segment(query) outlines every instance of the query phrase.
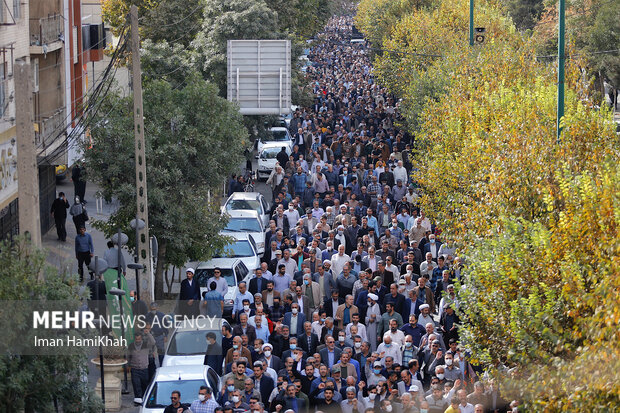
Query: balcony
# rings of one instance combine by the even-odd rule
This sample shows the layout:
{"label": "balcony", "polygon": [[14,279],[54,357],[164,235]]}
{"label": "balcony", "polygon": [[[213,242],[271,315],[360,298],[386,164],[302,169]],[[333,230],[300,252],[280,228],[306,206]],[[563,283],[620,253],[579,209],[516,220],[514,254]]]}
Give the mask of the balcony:
{"label": "balcony", "polygon": [[62,108],[53,113],[50,117],[43,118],[43,119],[36,123],[35,129],[38,133],[35,134],[35,142],[38,148],[46,151],[47,152],[57,146],[58,142],[54,140],[61,142],[64,136],[62,133],[66,128],[65,110]]}
{"label": "balcony", "polygon": [[30,54],[46,54],[62,48],[64,39],[64,18],[59,13],[42,18],[31,18],[29,22],[30,34]]}

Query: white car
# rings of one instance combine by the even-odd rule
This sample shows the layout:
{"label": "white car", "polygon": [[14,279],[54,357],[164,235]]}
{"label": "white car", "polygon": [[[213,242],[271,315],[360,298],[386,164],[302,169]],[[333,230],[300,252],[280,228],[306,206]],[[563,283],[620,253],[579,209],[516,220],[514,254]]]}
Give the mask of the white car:
{"label": "white car", "polygon": [[270,213],[269,206],[264,196],[259,192],[236,192],[231,194],[222,208],[222,213],[233,211],[254,211],[258,213],[264,228],[267,228],[270,220]]}
{"label": "white car", "polygon": [[284,146],[288,146],[291,151],[292,151],[294,145],[293,140],[287,128],[283,127],[272,127],[268,129],[267,136],[264,136],[259,139],[257,145],[257,151],[259,154],[262,150],[262,147],[266,144],[276,143],[280,145],[280,147]]}
{"label": "white car", "polygon": [[181,395],[181,404],[188,405],[198,398],[198,393],[201,386],[206,386],[210,388],[215,395],[220,387],[220,378],[217,374],[211,367],[202,365],[202,361],[199,365],[191,365],[163,367],[158,368],[153,379],[145,393],[143,400],[143,404],[140,410],[141,413],[163,413],[166,406],[171,404],[171,398],[172,391],[179,391]]}
{"label": "white car", "polygon": [[225,228],[220,232],[234,236],[238,234],[249,234],[255,241],[258,254],[261,258],[265,251],[265,232],[263,232],[262,222],[256,211],[228,211],[229,220]]}
{"label": "white car", "polygon": [[214,270],[216,267],[220,269],[221,275],[226,281],[228,285],[228,289],[224,297],[224,304],[223,317],[232,317],[232,309],[238,288],[238,284],[242,281],[248,282],[252,275],[244,264],[240,259],[220,258],[211,259],[213,260],[197,264],[195,276],[198,281],[201,291],[201,295],[208,290],[209,283],[214,276]]}
{"label": "white car", "polygon": [[[259,179],[267,179],[275,168],[277,161],[276,157],[281,150],[282,146],[280,144],[270,143],[263,146],[261,151],[257,155],[258,162],[257,173]],[[290,148],[286,145],[286,150],[287,156],[291,154]],[[284,168],[284,166],[280,165]]]}
{"label": "white car", "polygon": [[213,255],[213,258],[239,258],[245,265],[250,273],[254,274],[254,270],[260,267],[260,261],[255,240],[248,234],[237,233],[223,233],[221,234],[233,237],[236,240],[224,247],[223,251],[217,252]]}
{"label": "white car", "polygon": [[221,329],[223,324],[227,322],[222,318],[199,317],[192,320],[185,320],[177,326],[169,338],[166,347],[164,357],[162,363],[162,367],[178,366],[194,366],[203,364],[207,345],[206,334],[211,332],[215,334],[216,341],[221,347],[222,336]]}

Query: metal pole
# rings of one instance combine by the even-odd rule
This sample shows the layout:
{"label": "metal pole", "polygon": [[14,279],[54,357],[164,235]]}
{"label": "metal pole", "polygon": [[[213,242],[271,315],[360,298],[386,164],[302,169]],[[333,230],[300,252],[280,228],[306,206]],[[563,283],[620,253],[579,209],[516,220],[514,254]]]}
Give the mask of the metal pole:
{"label": "metal pole", "polygon": [[474,46],[474,0],[470,0],[469,11],[469,42],[470,46]]}
{"label": "metal pole", "polygon": [[561,143],[561,134],[562,132],[561,121],[564,115],[564,92],[565,70],[565,0],[559,0],[559,13],[558,20],[559,18],[558,39],[558,81],[557,104],[557,122],[556,126],[557,134],[557,144]]}
{"label": "metal pole", "polygon": [[132,5],[130,10],[131,24],[131,46],[133,89],[134,123],[136,180],[136,190],[137,210],[136,217],[144,221],[145,225],[143,229],[139,230],[138,244],[136,246],[139,261],[144,267],[143,271],[146,271],[146,289],[149,293],[144,296],[146,303],[149,304],[154,297],[151,297],[151,258],[148,213],[147,180],[146,161],[142,91],[140,56],[140,46],[138,16],[138,6]]}
{"label": "metal pole", "polygon": [[[99,347],[100,376],[101,382],[101,397],[103,404],[102,413],[105,413],[105,395],[104,372],[104,361],[103,354],[102,343],[100,340]],[[97,316],[100,317],[101,316],[100,307],[99,282],[98,256],[95,256],[95,277],[96,283],[95,287],[96,291],[97,311]],[[101,322],[100,318],[99,327],[99,331],[100,335],[103,335]]]}
{"label": "metal pole", "polygon": [[[118,263],[117,272],[117,288],[122,289],[121,264],[121,247],[122,239],[121,234],[121,230],[119,227],[117,234],[118,238],[117,239],[117,265]],[[119,296],[119,309],[121,320],[121,338],[124,338],[125,332],[124,326],[123,311],[123,296]],[[126,365],[123,365],[123,372],[124,376],[123,391],[127,393],[127,370]]]}

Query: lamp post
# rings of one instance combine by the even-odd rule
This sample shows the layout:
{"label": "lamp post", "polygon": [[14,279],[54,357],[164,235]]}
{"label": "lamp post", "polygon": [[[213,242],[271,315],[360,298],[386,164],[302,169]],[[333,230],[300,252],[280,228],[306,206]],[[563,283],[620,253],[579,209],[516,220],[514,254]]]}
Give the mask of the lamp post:
{"label": "lamp post", "polygon": [[[122,314],[122,297],[126,294],[125,290],[120,288],[114,287],[107,292],[113,295],[118,297],[120,309],[121,321],[121,338],[124,337],[124,322]],[[123,393],[128,393],[127,386],[127,373],[126,364],[123,367],[124,378],[123,389]],[[127,358],[125,353],[125,359]]]}
{"label": "lamp post", "polygon": [[[98,316],[102,315],[99,309],[100,304],[99,285],[100,279],[99,281],[100,274],[106,271],[108,267],[107,262],[103,259],[99,259],[99,257],[95,255],[94,260],[94,269],[92,263],[89,267],[94,271],[96,284],[95,285],[95,299],[97,302]],[[99,346],[99,360],[100,368],[101,390],[101,397],[103,404],[102,413],[105,413],[105,387],[104,370],[103,347],[101,340]],[[102,324],[99,317],[96,321],[98,325],[100,335],[103,335],[102,328]]]}
{"label": "lamp post", "polygon": [[[122,288],[122,270],[120,265],[121,261],[121,247],[128,242],[128,236],[120,231],[119,227],[117,234],[114,234],[111,239],[114,244],[116,244],[118,253],[117,260],[119,264],[117,268],[117,288],[111,288],[108,292],[119,297],[119,312],[121,320],[121,338],[124,338],[125,334],[123,311],[123,305],[121,297],[125,295],[125,291]],[[123,393],[127,393],[127,370],[126,366],[123,366],[124,379],[123,388]]]}

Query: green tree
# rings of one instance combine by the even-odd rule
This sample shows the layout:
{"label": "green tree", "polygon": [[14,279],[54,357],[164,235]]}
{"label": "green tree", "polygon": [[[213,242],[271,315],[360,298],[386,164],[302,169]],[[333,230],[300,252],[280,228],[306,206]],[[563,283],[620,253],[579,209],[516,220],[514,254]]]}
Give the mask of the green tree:
{"label": "green tree", "polygon": [[[23,411],[27,413],[42,412],[53,412],[55,399],[63,412],[101,412],[101,400],[88,387],[88,383],[83,381],[84,373],[87,369],[87,361],[86,354],[43,356],[17,354],[4,348],[0,357],[0,411]],[[20,304],[11,307],[8,303],[25,300],[42,302],[48,300],[62,300],[77,310],[80,304],[78,292],[79,285],[76,278],[46,264],[46,253],[34,247],[19,237],[14,243],[4,242],[0,248],[0,299],[4,304],[4,308],[0,311],[4,328],[2,342],[10,343],[19,340],[33,339],[34,332],[29,326],[30,313],[26,311],[16,311]]]}
{"label": "green tree", "polygon": [[121,28],[128,24],[128,17],[131,5],[135,4],[138,8],[138,13],[140,20],[141,37],[150,39],[155,42],[162,41],[181,44],[185,47],[189,45],[201,28],[204,3],[202,0],[189,4],[182,0],[103,0],[102,5],[102,11],[103,19],[111,25],[114,34],[118,35]]}
{"label": "green tree", "polygon": [[198,54],[197,61],[200,69],[205,77],[217,85],[221,96],[226,96],[227,41],[245,39],[281,39],[286,37],[279,30],[277,11],[272,10],[263,0],[206,0],[204,20],[202,29],[192,44]]}
{"label": "green tree", "polygon": [[174,88],[178,88],[187,84],[187,81],[195,71],[194,53],[180,44],[170,44],[165,41],[154,42],[147,38],[141,45],[141,61],[142,75],[145,82],[159,80],[163,80],[170,83]]}
{"label": "green tree", "polygon": [[540,18],[544,10],[544,0],[501,0],[500,3],[512,19],[518,30],[528,30],[533,29]]}
{"label": "green tree", "polygon": [[[144,84],[144,105],[150,232],[159,240],[159,251],[155,276],[155,294],[159,300],[163,294],[163,272],[168,264],[180,266],[190,260],[206,260],[214,251],[227,243],[227,238],[218,234],[225,224],[225,218],[221,217],[218,203],[209,195],[219,193],[228,176],[237,170],[242,161],[243,152],[248,144],[246,130],[243,125],[242,118],[235,106],[218,96],[216,87],[203,79],[195,72],[187,80],[187,85],[177,88],[164,81],[155,81]],[[118,198],[120,207],[107,223],[99,223],[107,235],[114,233],[119,227],[129,231],[128,223],[135,215],[135,173],[133,123],[131,99],[113,95],[108,97],[101,111],[105,116],[92,131],[93,148],[85,151],[87,168],[94,181],[100,184],[105,199]]]}

